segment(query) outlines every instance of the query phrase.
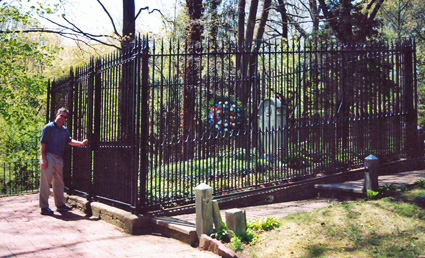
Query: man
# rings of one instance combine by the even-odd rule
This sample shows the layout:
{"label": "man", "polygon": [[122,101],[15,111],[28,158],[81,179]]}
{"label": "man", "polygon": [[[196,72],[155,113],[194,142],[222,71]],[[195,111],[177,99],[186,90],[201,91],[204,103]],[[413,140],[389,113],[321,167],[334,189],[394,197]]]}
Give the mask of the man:
{"label": "man", "polygon": [[69,111],[63,107],[58,110],[55,120],[45,125],[42,130],[40,142],[41,142],[41,146],[40,150],[41,154],[40,165],[41,165],[40,188],[39,203],[42,215],[52,215],[54,212],[49,207],[48,200],[50,192],[50,185],[52,182],[55,205],[58,212],[70,211],[73,208],[66,205],[64,199],[63,165],[63,156],[66,144],[73,146],[84,146],[88,144],[88,140],[78,141],[71,138],[67,129],[63,126],[69,115]]}

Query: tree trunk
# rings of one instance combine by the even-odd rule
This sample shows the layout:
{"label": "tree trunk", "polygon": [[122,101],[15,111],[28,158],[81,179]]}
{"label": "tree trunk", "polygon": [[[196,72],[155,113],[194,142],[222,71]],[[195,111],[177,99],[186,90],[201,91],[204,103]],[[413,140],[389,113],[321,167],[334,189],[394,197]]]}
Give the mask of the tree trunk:
{"label": "tree trunk", "polygon": [[214,46],[216,42],[216,40],[218,29],[218,18],[217,7],[221,4],[222,0],[211,0],[209,4],[210,6],[210,18],[211,16],[210,22],[209,39],[211,43],[212,46]]}
{"label": "tree trunk", "polygon": [[122,37],[121,45],[123,50],[130,48],[134,45],[135,33],[135,4],[134,0],[123,0],[123,26]]}
{"label": "tree trunk", "polygon": [[188,52],[187,59],[185,63],[185,68],[184,77],[185,82],[182,90],[183,96],[182,119],[182,154],[184,160],[190,159],[194,157],[194,146],[192,142],[194,135],[194,122],[195,98],[197,91],[199,81],[200,63],[199,58],[196,54],[202,52],[201,45],[203,26],[201,21],[202,13],[203,13],[202,0],[186,0],[188,10],[189,20],[187,42],[187,48]]}
{"label": "tree trunk", "polygon": [[318,9],[316,0],[309,0],[310,9],[310,13],[312,18],[313,24],[313,34],[318,32],[319,30],[319,9]]}
{"label": "tree trunk", "polygon": [[287,40],[288,40],[288,19],[287,12],[284,2],[283,4],[283,0],[278,0],[278,10],[281,15],[282,23],[282,37]]}
{"label": "tree trunk", "polygon": [[[120,99],[119,108],[119,114],[120,112],[119,120],[121,128],[119,133],[121,142],[129,143],[134,132],[133,124],[133,114],[134,110],[132,109],[135,100],[133,91],[134,89],[134,76],[133,69],[134,65],[133,62],[126,62],[122,68],[123,71],[121,80],[121,84],[119,94]],[[123,25],[121,45],[124,58],[129,58],[130,51],[134,45],[135,23],[134,21],[135,17],[135,7],[134,0],[123,0]]]}

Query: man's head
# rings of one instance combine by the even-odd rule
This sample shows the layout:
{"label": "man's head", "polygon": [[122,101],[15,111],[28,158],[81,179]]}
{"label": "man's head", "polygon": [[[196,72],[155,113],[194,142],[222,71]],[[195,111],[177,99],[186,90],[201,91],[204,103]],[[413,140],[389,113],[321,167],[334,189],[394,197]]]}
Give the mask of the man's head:
{"label": "man's head", "polygon": [[60,126],[62,126],[65,122],[68,117],[69,113],[69,110],[63,107],[59,109],[56,116],[55,122]]}

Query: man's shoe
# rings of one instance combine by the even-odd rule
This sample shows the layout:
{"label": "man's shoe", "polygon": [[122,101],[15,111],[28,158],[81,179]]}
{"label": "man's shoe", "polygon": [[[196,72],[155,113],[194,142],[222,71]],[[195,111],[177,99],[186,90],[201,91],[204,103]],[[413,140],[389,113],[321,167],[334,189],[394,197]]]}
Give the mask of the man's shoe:
{"label": "man's shoe", "polygon": [[44,215],[52,215],[55,213],[49,208],[41,208],[41,214]]}
{"label": "man's shoe", "polygon": [[72,207],[68,206],[64,204],[64,205],[61,206],[57,208],[57,211],[60,212],[64,212],[72,210]]}

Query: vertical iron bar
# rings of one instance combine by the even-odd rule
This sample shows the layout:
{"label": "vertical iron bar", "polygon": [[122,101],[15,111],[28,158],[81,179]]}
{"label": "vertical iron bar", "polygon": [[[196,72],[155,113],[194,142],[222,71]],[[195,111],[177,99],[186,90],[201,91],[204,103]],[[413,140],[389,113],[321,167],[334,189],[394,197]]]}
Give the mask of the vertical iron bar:
{"label": "vertical iron bar", "polygon": [[146,183],[148,172],[148,154],[149,150],[148,146],[149,128],[149,109],[148,105],[149,91],[149,82],[148,78],[149,74],[149,47],[148,40],[146,37],[143,41],[143,46],[141,52],[141,59],[142,65],[141,70],[142,74],[141,79],[141,122],[140,143],[141,147],[140,160],[141,165],[140,168],[140,198],[141,204],[145,209],[146,203]]}
{"label": "vertical iron bar", "polygon": [[405,96],[406,118],[406,150],[409,157],[416,157],[417,151],[416,147],[418,142],[417,139],[417,115],[415,107],[415,100],[414,98],[415,94],[415,90],[413,70],[413,52],[412,47],[408,41],[403,42],[404,68],[404,78]]}

